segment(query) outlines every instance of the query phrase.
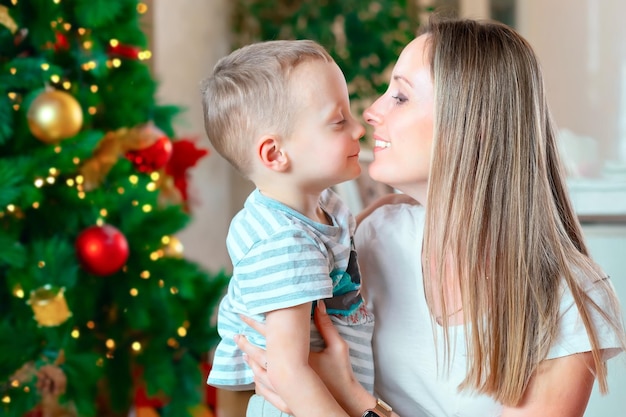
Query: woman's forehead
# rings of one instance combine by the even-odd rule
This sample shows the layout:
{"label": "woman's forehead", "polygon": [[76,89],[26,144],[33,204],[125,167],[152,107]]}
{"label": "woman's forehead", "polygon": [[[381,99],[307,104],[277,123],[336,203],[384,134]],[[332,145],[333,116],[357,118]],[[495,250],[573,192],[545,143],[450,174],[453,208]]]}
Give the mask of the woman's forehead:
{"label": "woman's forehead", "polygon": [[396,64],[396,68],[401,69],[416,69],[423,66],[428,66],[427,35],[421,35],[410,42],[402,51]]}
{"label": "woman's forehead", "polygon": [[399,78],[408,80],[409,83],[413,85],[419,80],[424,81],[423,78],[426,77],[430,80],[430,63],[428,59],[427,42],[427,35],[421,35],[409,43],[402,52],[394,68],[392,77],[395,79]]}

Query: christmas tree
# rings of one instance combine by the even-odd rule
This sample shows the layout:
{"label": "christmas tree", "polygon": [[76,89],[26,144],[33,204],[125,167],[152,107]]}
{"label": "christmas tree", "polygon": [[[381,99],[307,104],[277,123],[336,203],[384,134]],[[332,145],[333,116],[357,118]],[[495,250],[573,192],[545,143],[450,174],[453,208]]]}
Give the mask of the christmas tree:
{"label": "christmas tree", "polygon": [[[60,415],[127,415],[138,389],[159,401],[162,416],[186,416],[201,402],[205,383],[199,366],[218,338],[212,317],[228,277],[221,272],[212,275],[184,257],[174,233],[184,228],[190,218],[186,186],[187,170],[207,153],[190,140],[176,137],[172,122],[179,109],[155,103],[157,85],[148,68],[150,53],[139,21],[147,6],[136,0],[0,0],[0,415],[55,414],[45,407],[60,407]],[[60,372],[67,389],[50,404],[42,393],[55,394],[53,371]]]}

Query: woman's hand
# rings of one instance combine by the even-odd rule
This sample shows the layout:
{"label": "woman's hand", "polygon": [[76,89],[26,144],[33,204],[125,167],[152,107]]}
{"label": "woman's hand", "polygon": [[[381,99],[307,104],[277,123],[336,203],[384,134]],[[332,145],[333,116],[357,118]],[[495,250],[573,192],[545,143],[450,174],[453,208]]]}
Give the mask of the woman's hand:
{"label": "woman's hand", "polygon": [[[267,371],[267,359],[265,350],[249,342],[245,336],[240,335],[236,335],[234,340],[238,347],[244,352],[246,361],[254,373],[255,389],[256,394],[263,396],[268,401],[284,413],[291,414],[291,411],[283,400],[276,392],[270,381]],[[245,316],[240,316],[244,322],[264,336],[265,336],[265,325],[249,318]]]}
{"label": "woman's hand", "polygon": [[335,399],[350,415],[362,415],[367,408],[372,407],[376,404],[376,399],[364,389],[354,375],[350,360],[348,345],[338,332],[326,311],[324,301],[318,301],[314,314],[315,324],[325,342],[325,348],[319,352],[310,352],[309,357],[309,365],[315,370]]}
{"label": "woman's hand", "polygon": [[[326,347],[321,352],[311,352],[309,356],[309,365],[319,376],[340,405],[351,415],[361,415],[366,408],[371,407],[377,402],[360,384],[354,376],[349,357],[349,349],[347,343],[342,339],[327,313],[323,301],[318,301],[314,316],[316,326],[324,340]],[[268,378],[266,367],[266,355],[264,350],[252,344],[243,336],[235,336],[235,341],[238,346],[247,356],[246,360],[255,374],[256,392],[283,412],[290,413],[284,402],[277,394]],[[264,336],[265,330],[264,325],[249,318],[242,316],[242,320]]]}
{"label": "woman's hand", "polygon": [[339,334],[326,311],[325,305],[323,301],[318,301],[314,316],[315,324],[325,343],[325,347],[322,351],[309,353],[309,364],[316,372],[325,383],[330,392],[334,395],[338,395],[345,386],[356,381],[352,369],[349,356],[349,349],[348,345]]}

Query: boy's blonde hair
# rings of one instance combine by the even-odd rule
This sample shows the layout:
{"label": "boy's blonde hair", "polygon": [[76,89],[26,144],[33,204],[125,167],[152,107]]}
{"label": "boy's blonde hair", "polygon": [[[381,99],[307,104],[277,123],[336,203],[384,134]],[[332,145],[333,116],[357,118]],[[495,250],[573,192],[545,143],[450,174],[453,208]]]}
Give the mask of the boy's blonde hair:
{"label": "boy's blonde hair", "polygon": [[289,136],[293,127],[293,115],[296,107],[294,97],[297,92],[290,90],[290,75],[299,64],[312,60],[335,61],[322,46],[312,40],[276,40],[256,43],[245,46],[220,59],[214,67],[212,75],[203,82],[201,90],[205,128],[208,137],[217,152],[230,162],[242,175],[249,176],[251,166],[251,149],[254,139],[263,134],[275,134],[282,137]]}

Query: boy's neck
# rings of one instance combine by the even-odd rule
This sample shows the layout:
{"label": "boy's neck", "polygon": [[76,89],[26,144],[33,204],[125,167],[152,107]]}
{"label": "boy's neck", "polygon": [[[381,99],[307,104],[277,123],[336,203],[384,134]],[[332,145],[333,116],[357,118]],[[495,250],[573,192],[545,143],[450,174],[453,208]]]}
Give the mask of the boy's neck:
{"label": "boy's neck", "polygon": [[320,223],[329,225],[333,222],[326,214],[319,204],[321,192],[307,192],[288,190],[278,187],[263,187],[257,186],[260,192],[265,196],[273,199],[295,210],[314,221]]}

